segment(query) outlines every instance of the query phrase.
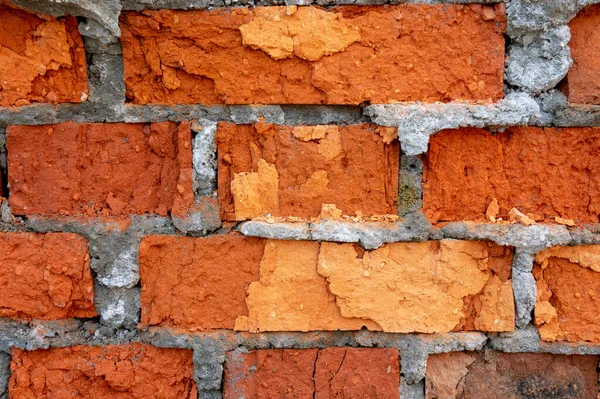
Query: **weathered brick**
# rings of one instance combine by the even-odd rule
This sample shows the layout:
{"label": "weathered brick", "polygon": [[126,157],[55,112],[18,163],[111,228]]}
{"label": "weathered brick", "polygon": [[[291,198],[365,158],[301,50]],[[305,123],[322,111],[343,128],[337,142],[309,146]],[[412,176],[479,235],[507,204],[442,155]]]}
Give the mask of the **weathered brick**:
{"label": "weathered brick", "polygon": [[138,344],[120,345],[113,345],[104,347],[78,346],[45,350],[25,351],[14,347],[11,368],[12,374],[9,385],[9,397],[14,398],[32,398],[36,397],[53,398],[105,398],[112,397],[122,399],[162,398],[183,399],[197,398],[197,390],[192,378],[193,374],[192,352],[184,349],[166,349]]}
{"label": "weathered brick", "polygon": [[46,234],[24,233],[0,233],[0,285],[2,293],[0,297],[0,316],[5,317],[29,319],[33,318],[49,320],[76,317],[93,317],[97,315],[93,304],[94,292],[89,260],[87,241],[78,235],[67,233],[50,233]]}
{"label": "weathered brick", "polygon": [[600,31],[597,29],[600,24],[600,5],[591,5],[586,7],[574,18],[570,21],[569,26],[571,33],[571,39],[569,43],[573,64],[567,75],[567,82],[566,89],[569,101],[575,103],[600,104],[600,83],[597,78],[600,71],[600,67],[598,55],[600,52]]}
{"label": "weathered brick", "polygon": [[386,103],[402,101],[498,100],[503,94],[504,44],[505,6],[404,4],[389,6],[343,6],[327,9],[312,7],[260,7],[253,9],[202,11],[163,11],[125,12],[121,19],[121,25],[127,97],[132,103],[273,104],[335,104]]}
{"label": "weathered brick", "polygon": [[392,332],[445,332],[455,330],[510,331],[514,328],[514,306],[510,279],[512,250],[486,242],[444,240],[437,242],[389,244],[377,250],[366,252],[348,244],[252,239],[234,234],[202,238],[151,236],[143,239],[140,251],[140,270],[142,285],[142,323],[149,325],[169,325],[188,329],[229,328],[244,331],[279,331],[358,330],[362,328]]}
{"label": "weathered brick", "polygon": [[426,376],[426,399],[461,399],[472,398],[503,399],[507,398],[520,399],[542,398],[547,399],[596,399],[599,392],[597,384],[597,374],[596,370],[600,357],[596,356],[561,355],[529,353],[506,353],[487,351],[483,353],[468,353],[460,352],[429,355]]}
{"label": "weathered brick", "polygon": [[267,214],[275,216],[296,216],[306,218],[319,216],[322,204],[334,204],[347,215],[353,215],[358,211],[367,216],[378,214],[397,214],[399,146],[396,129],[380,127],[367,124],[348,126],[300,126],[294,127],[268,124],[240,125],[220,123],[217,134],[219,195],[222,218],[228,220],[242,220]]}
{"label": "weathered brick", "polygon": [[141,320],[143,324],[181,327],[192,329],[233,328],[236,316],[247,314],[245,302],[247,286],[253,281],[258,280],[259,263],[264,251],[264,240],[253,238],[246,238],[240,235],[215,235],[204,238],[164,236],[149,236],[142,240],[139,257],[140,265],[142,313]]}
{"label": "weathered brick", "polygon": [[179,125],[169,122],[146,124],[80,124],[68,122],[55,125],[35,126],[9,126],[7,130],[8,174],[10,189],[9,203],[13,212],[18,215],[32,215],[119,216],[131,214],[184,214],[193,201],[192,178],[191,132],[187,122]]}
{"label": "weathered brick", "polygon": [[253,351],[246,354],[231,352],[226,355],[224,385],[224,399],[247,398],[288,397],[312,399],[347,398],[398,398],[400,381],[399,358],[397,349],[327,348],[322,350],[314,349],[297,350],[293,349],[277,349]]}
{"label": "weathered brick", "polygon": [[563,340],[572,341],[588,341],[600,343],[600,323],[597,317],[600,308],[600,245],[564,247],[552,247],[537,254],[535,260],[534,275],[536,279],[537,293],[537,301],[535,309],[535,322],[538,326],[542,339],[549,341]]}
{"label": "weathered brick", "polygon": [[236,319],[236,329],[253,331],[318,330],[356,330],[364,326],[371,330],[382,330],[388,332],[446,332],[454,330],[509,331],[514,328],[514,309],[510,274],[512,250],[486,242],[447,240],[418,243],[398,243],[388,244],[374,251],[363,251],[350,244],[322,243],[278,241],[267,241],[260,265],[260,280],[249,285],[247,301],[250,316]]}
{"label": "weathered brick", "polygon": [[0,24],[2,28],[0,32],[0,106],[20,106],[35,102],[81,102],[87,98],[87,73],[85,52],[82,39],[79,33],[77,20],[73,17],[56,18],[45,15],[38,15],[13,6],[8,0],[1,0],[0,5]]}
{"label": "weathered brick", "polygon": [[485,130],[469,128],[443,131],[431,137],[428,153],[424,157],[423,207],[425,214],[432,223],[463,220],[483,221],[489,204],[496,198],[499,205],[498,217],[508,220],[508,213],[513,207],[525,214],[531,213],[537,221],[554,222],[556,217],[571,219],[578,223],[598,223],[600,211],[600,158],[596,155],[600,149],[600,128],[551,128],[521,127],[507,129],[504,133],[493,134]]}

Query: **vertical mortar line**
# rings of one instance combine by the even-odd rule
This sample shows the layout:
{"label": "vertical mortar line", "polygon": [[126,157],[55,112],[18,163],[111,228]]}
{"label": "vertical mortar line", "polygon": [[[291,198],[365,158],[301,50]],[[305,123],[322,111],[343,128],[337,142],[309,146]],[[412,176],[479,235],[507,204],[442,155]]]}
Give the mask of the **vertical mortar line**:
{"label": "vertical mortar line", "polygon": [[516,247],[513,258],[512,269],[512,285],[515,304],[515,324],[516,328],[521,329],[525,328],[531,321],[536,302],[537,294],[536,283],[532,272],[535,254],[537,249],[526,247]]}
{"label": "vertical mortar line", "polygon": [[94,108],[94,113],[100,113],[106,121],[120,121],[124,112],[125,96],[125,84],[122,51],[120,39],[93,20],[83,18],[79,18],[79,30],[83,38],[86,54],[89,96],[87,100]]}
{"label": "vertical mortar line", "polygon": [[1,183],[0,188],[0,197],[8,198],[9,193],[8,178],[8,171],[6,143],[7,134],[6,127],[0,125],[0,179]]}
{"label": "vertical mortar line", "polygon": [[422,206],[423,191],[422,187],[423,179],[423,160],[417,156],[406,155],[401,151],[400,158],[399,181],[398,200],[397,202],[399,215],[402,216],[420,210]]}

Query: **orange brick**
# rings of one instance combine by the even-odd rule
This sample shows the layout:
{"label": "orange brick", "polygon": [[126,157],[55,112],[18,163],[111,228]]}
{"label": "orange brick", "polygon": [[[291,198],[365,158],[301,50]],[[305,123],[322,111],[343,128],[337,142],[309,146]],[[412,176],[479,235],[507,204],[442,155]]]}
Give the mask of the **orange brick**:
{"label": "orange brick", "polygon": [[250,9],[203,11],[163,11],[125,12],[121,19],[124,64],[128,101],[138,104],[163,103],[236,104],[331,104],[389,103],[399,101],[498,100],[503,94],[505,6],[459,5],[440,5],[404,4],[389,6],[343,6],[327,9],[312,7],[261,7]]}
{"label": "orange brick", "polygon": [[[265,124],[251,125],[240,125],[221,123],[217,131],[219,195],[222,218],[228,220],[242,220],[267,214],[278,216],[319,217],[322,204],[335,204],[345,215],[353,215],[358,211],[367,216],[378,214],[397,214],[396,200],[398,192],[399,145],[396,130],[367,124],[350,126],[289,126]],[[253,176],[262,180],[258,183],[249,181]]]}
{"label": "orange brick", "polygon": [[514,305],[510,278],[512,250],[486,242],[446,240],[417,243],[393,243],[373,251],[359,253],[352,244],[321,243],[310,241],[265,240],[234,235],[216,235],[204,238],[164,236],[149,236],[142,241],[140,252],[140,269],[142,289],[142,323],[146,325],[172,326],[192,330],[223,328],[254,332],[271,331],[359,330],[364,328],[394,332],[505,331],[514,330]]}
{"label": "orange brick", "polygon": [[9,201],[13,213],[20,215],[36,215],[117,216],[148,213],[166,216],[170,212],[182,215],[193,202],[191,152],[191,132],[187,122],[178,126],[171,122],[145,124],[80,124],[68,122],[55,125],[37,126],[10,126],[7,131],[7,143],[10,192]]}
{"label": "orange brick", "polygon": [[600,5],[591,5],[586,7],[574,18],[570,21],[569,25],[571,32],[571,39],[569,43],[573,64],[567,75],[567,84],[566,89],[569,101],[575,103],[596,104],[600,104],[600,83],[597,78],[600,71],[600,31],[597,29],[600,24]]}
{"label": "orange brick", "polygon": [[224,381],[224,399],[280,397],[290,397],[306,399],[353,398],[371,397],[376,398],[399,398],[400,371],[398,350],[394,349],[329,348],[321,350],[313,349],[282,349],[260,350],[244,354],[233,352],[228,353],[226,357]]}
{"label": "orange brick", "polygon": [[0,106],[20,106],[35,102],[57,103],[62,102],[81,102],[87,98],[87,73],[85,52],[82,39],[79,33],[77,20],[73,17],[56,18],[45,15],[38,15],[16,7],[6,0],[0,0],[0,7],[0,73]]}
{"label": "orange brick", "polygon": [[181,349],[167,349],[137,344],[128,345],[112,345],[104,347],[78,346],[45,350],[25,351],[14,347],[11,365],[12,374],[9,384],[9,397],[14,398],[31,398],[35,397],[54,398],[99,398],[142,399],[158,398],[191,399],[197,397],[197,390],[193,380],[192,351]]}
{"label": "orange brick", "polygon": [[509,211],[514,207],[525,214],[531,214],[540,222],[554,222],[556,217],[571,219],[578,223],[598,223],[600,211],[600,160],[597,155],[600,150],[600,128],[548,128],[522,127],[507,129],[504,133],[493,134],[485,130],[469,128],[443,131],[431,137],[428,153],[424,157],[423,209],[425,214],[432,223],[466,220],[485,221],[486,208],[496,197],[500,208],[497,216],[507,220]]}
{"label": "orange brick", "polygon": [[194,329],[233,328],[235,319],[239,315],[247,314],[245,302],[247,285],[258,279],[258,266],[264,250],[264,240],[253,238],[246,238],[240,235],[215,235],[210,237],[202,238],[164,236],[149,236],[142,241],[140,249],[140,273],[142,289],[141,294],[142,309],[141,322],[147,325],[173,326]]}
{"label": "orange brick", "polygon": [[596,316],[600,310],[600,253],[600,245],[589,245],[585,246],[552,247],[537,254],[535,260],[534,275],[536,279],[537,293],[537,300],[535,310],[535,322],[539,328],[541,338],[547,341],[587,341],[600,343],[600,323]]}
{"label": "orange brick", "polygon": [[94,292],[88,252],[87,241],[78,235],[69,233],[50,233],[46,234],[24,233],[0,233],[0,285],[2,292],[0,299],[0,316],[5,317],[29,319],[33,318],[49,320],[77,317],[93,317],[97,315],[93,304]]}

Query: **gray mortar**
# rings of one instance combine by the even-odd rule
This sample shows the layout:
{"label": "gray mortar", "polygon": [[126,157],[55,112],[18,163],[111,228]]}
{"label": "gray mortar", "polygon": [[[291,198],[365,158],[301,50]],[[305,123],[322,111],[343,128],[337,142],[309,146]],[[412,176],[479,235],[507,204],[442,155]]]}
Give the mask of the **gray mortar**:
{"label": "gray mortar", "polygon": [[534,34],[530,34],[514,39],[509,51],[505,74],[506,82],[532,94],[537,94],[555,87],[566,75],[572,64],[568,43],[571,37],[568,26],[563,25],[556,28]]}
{"label": "gray mortar", "polygon": [[400,160],[399,183],[399,191],[397,203],[399,215],[404,216],[410,213],[418,211],[422,206],[422,188],[423,162],[419,157],[406,155],[402,154]]}
{"label": "gray mortar", "polygon": [[406,241],[426,241],[434,231],[431,225],[421,213],[412,213],[395,223],[338,221],[325,219],[315,222],[298,222],[291,223],[279,222],[271,223],[264,221],[250,221],[242,223],[237,229],[246,236],[288,240],[307,240],[352,243],[357,243],[366,249],[375,249],[386,243]]}
{"label": "gray mortar", "polygon": [[206,340],[199,344],[195,345],[193,357],[194,365],[194,377],[197,386],[200,391],[215,391],[220,389],[222,384],[223,364],[225,361],[225,349],[216,342],[210,340]]}
{"label": "gray mortar", "polygon": [[424,379],[418,382],[413,384],[409,384],[403,379],[401,379],[400,390],[400,399],[425,399],[425,381]]}
{"label": "gray mortar", "polygon": [[217,154],[216,139],[217,123],[211,121],[199,120],[192,123],[191,127],[194,137],[192,141],[193,158],[194,190],[198,196],[211,195],[217,188]]}
{"label": "gray mortar", "polygon": [[10,354],[5,352],[0,352],[0,399],[8,399],[8,384],[11,374],[10,368],[11,358]]}
{"label": "gray mortar", "polygon": [[520,248],[516,248],[514,253],[512,267],[512,276],[511,276],[513,292],[515,300],[515,323],[517,328],[523,328],[531,322],[532,318],[532,314],[535,307],[537,296],[537,292],[535,279],[531,272],[532,271],[535,253],[530,250],[524,250]]}
{"label": "gray mortar", "polygon": [[113,328],[123,328],[134,329],[139,321],[140,309],[140,290],[138,287],[130,288],[108,288],[97,282],[96,281],[94,304],[100,316],[100,320],[102,324]]}
{"label": "gray mortar", "polygon": [[103,285],[108,288],[130,288],[136,285],[139,280],[138,254],[139,250],[140,238],[130,234],[112,233],[93,239],[89,242],[90,264],[97,280]]}
{"label": "gray mortar", "polygon": [[489,339],[489,347],[493,349],[511,353],[522,352],[542,352],[555,354],[572,355],[579,354],[600,355],[600,345],[596,344],[582,343],[553,343],[541,341],[539,334],[536,328],[530,325],[527,328],[516,330],[510,333],[490,334]]}
{"label": "gray mortar", "polygon": [[17,5],[35,12],[57,16],[71,15],[89,18],[94,20],[106,30],[116,37],[120,37],[119,18],[121,5],[119,0],[104,0],[100,1],[94,0],[12,0],[13,3]]}
{"label": "gray mortar", "polygon": [[499,128],[518,125],[528,125],[534,118],[539,117],[540,109],[536,101],[526,93],[515,92],[509,94],[503,99],[491,105],[477,105],[462,103],[434,103],[430,104],[416,103],[381,105],[373,105],[365,108],[365,112],[374,123],[385,126],[397,126],[402,149],[406,155],[416,155],[426,152],[428,147],[429,136],[445,129],[455,129],[460,127]]}
{"label": "gray mortar", "polygon": [[502,246],[511,246],[524,248],[541,249],[547,248],[554,245],[568,245],[572,239],[566,226],[552,225],[535,225],[527,226],[519,224],[512,224],[507,226],[499,224],[476,224],[461,222],[449,223],[441,229],[444,237],[449,238],[472,240],[490,240]]}

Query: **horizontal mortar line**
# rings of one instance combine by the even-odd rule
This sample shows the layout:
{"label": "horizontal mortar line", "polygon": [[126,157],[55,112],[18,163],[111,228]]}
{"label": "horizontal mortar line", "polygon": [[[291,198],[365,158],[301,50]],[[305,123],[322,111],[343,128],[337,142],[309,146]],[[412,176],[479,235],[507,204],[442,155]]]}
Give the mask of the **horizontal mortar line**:
{"label": "horizontal mortar line", "polygon": [[378,6],[385,5],[410,4],[492,4],[504,2],[501,0],[389,0],[385,1],[371,0],[358,0],[354,1],[348,0],[335,1],[331,0],[313,0],[308,3],[304,1],[297,0],[265,1],[257,0],[252,4],[235,1],[221,1],[193,0],[182,1],[180,0],[161,0],[155,1],[150,4],[145,1],[127,0],[121,1],[123,11],[137,11],[155,9],[206,10],[226,8],[231,8],[271,6],[300,5],[305,6],[312,5],[327,8],[348,5]]}
{"label": "horizontal mortar line", "polygon": [[[313,124],[356,124],[374,121],[374,117],[368,117],[361,106],[341,105],[195,105],[135,105],[129,104],[95,105],[91,103],[73,104],[64,103],[59,105],[45,104],[36,104],[19,107],[8,107],[0,108],[0,126],[13,125],[44,125],[71,121],[82,123],[146,123],[168,121],[178,122],[203,119],[216,122],[229,122],[243,124],[262,122],[286,125]],[[559,111],[551,121],[544,123],[534,121],[531,125],[542,127],[577,127],[600,126],[600,105],[573,105]],[[481,108],[482,104],[468,104],[457,102],[448,103],[409,103],[393,104],[394,108],[414,108],[416,104],[426,112],[433,104],[456,105],[465,108]],[[403,117],[403,123],[411,121],[411,117]],[[484,126],[497,127],[496,123],[489,123]],[[390,104],[374,104],[370,106],[378,105],[393,106]],[[418,113],[414,119],[419,120]]]}
{"label": "horizontal mortar line", "polygon": [[[8,349],[15,346],[30,349],[55,348],[79,345],[101,346],[134,343],[142,343],[164,348],[183,348],[194,349],[196,346],[209,343],[228,351],[240,347],[244,347],[250,350],[280,348],[284,349],[323,348],[334,346],[347,347],[361,347],[394,348],[410,352],[416,348],[424,354],[481,350],[487,347],[498,351],[510,353],[520,352],[566,354],[600,354],[600,344],[584,342],[544,342],[536,335],[530,334],[534,327],[530,326],[525,330],[503,333],[487,333],[476,331],[426,334],[418,333],[398,333],[376,332],[364,330],[356,331],[271,332],[249,333],[230,330],[216,330],[196,333],[160,327],[151,327],[147,331],[129,330],[125,334],[95,337],[90,331],[102,328],[101,324],[78,319],[72,319],[29,323],[3,318],[0,322],[0,342]],[[521,337],[524,332],[527,336]]]}
{"label": "horizontal mortar line", "polygon": [[420,242],[434,239],[447,238],[479,240],[491,240],[500,245],[519,247],[545,247],[553,245],[586,245],[600,243],[600,233],[597,225],[588,225],[569,230],[566,226],[543,224],[529,226],[514,224],[508,226],[488,223],[453,222],[441,227],[434,227],[423,217],[411,217],[410,221],[386,222],[353,222],[326,220],[315,222],[283,222],[251,221],[242,222],[237,230],[247,236],[272,239],[343,242],[350,243],[360,243],[367,249],[374,249],[387,243],[402,242]]}

